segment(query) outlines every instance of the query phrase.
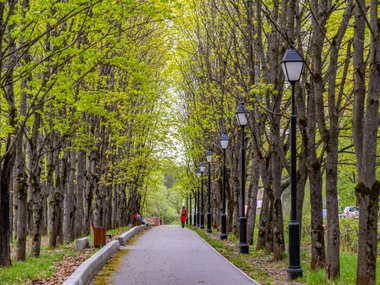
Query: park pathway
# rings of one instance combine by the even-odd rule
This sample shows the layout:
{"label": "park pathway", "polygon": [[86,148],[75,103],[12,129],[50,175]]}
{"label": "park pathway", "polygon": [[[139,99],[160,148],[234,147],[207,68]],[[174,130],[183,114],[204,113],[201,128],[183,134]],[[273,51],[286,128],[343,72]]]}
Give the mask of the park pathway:
{"label": "park pathway", "polygon": [[219,255],[195,233],[188,229],[177,226],[158,226],[148,231],[143,235],[132,245],[128,246],[128,254],[123,257],[118,268],[112,276],[112,284],[121,285],[192,285],[196,284],[217,285],[248,285],[257,284],[250,279]]}

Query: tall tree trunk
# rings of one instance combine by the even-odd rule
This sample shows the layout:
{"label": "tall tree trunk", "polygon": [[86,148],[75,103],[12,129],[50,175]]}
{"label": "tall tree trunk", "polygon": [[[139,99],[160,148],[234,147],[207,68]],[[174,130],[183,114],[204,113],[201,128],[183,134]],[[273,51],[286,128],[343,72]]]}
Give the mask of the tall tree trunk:
{"label": "tall tree trunk", "polygon": [[271,185],[270,178],[270,173],[268,170],[270,167],[270,159],[263,159],[260,165],[260,175],[261,175],[264,188],[263,193],[262,204],[260,213],[260,217],[258,231],[258,238],[257,242],[256,249],[259,250],[265,249],[267,240],[268,230],[270,221],[270,195],[272,195],[272,189],[270,189]]}
{"label": "tall tree trunk", "polygon": [[76,196],[75,207],[76,207],[74,223],[74,233],[76,238],[81,237],[83,232],[84,216],[83,207],[83,203],[84,193],[86,185],[86,155],[85,151],[81,150],[78,152],[77,169],[77,175]]}
{"label": "tall tree trunk", "polygon": [[[0,252],[0,267],[6,267],[11,265],[10,246],[11,231],[10,212],[10,188],[12,172],[15,159],[15,139],[13,138],[14,134],[8,133],[5,148],[5,153],[1,159],[0,170]],[[15,54],[9,56],[6,63],[6,73],[4,81],[5,89],[5,94],[4,96],[8,104],[8,120],[10,127],[16,130],[15,137],[18,138],[17,128],[15,118],[16,120],[16,114],[13,73],[16,63]],[[3,27],[0,36],[0,41],[3,40],[6,29],[3,17],[4,15],[4,2],[0,4],[0,23]],[[9,53],[15,51],[15,44],[8,31],[8,43]],[[12,13],[13,8],[10,2],[9,13]],[[0,43],[0,56],[3,55],[1,51],[3,47]],[[2,62],[0,62],[0,74],[2,70]]]}
{"label": "tall tree trunk", "polygon": [[281,260],[285,250],[284,233],[283,216],[281,196],[282,192],[281,182],[281,178],[282,168],[280,156],[280,145],[279,122],[272,127],[271,139],[272,151],[272,163],[271,161],[272,170],[271,168],[273,180],[272,186],[273,188],[273,199],[272,203],[273,209],[272,215],[273,214],[272,220],[273,224],[273,251],[275,260]]}
{"label": "tall tree trunk", "polygon": [[30,179],[30,183],[32,198],[33,215],[32,236],[31,257],[37,257],[40,255],[41,243],[41,234],[43,223],[43,215],[42,196],[43,196],[41,184],[41,173],[42,167],[40,151],[41,150],[39,134],[39,130],[41,125],[41,114],[43,110],[42,104],[40,104],[37,109],[37,112],[35,113],[32,133],[32,137],[30,141],[30,149],[31,153],[30,157],[31,161]]}
{"label": "tall tree trunk", "polygon": [[[17,157],[16,164],[16,187],[17,198],[16,202],[17,206],[17,227],[16,258],[17,260],[24,261],[26,257],[26,248],[27,226],[27,197],[28,187],[26,169],[25,150],[23,136],[24,131],[20,131],[19,134],[18,142],[16,146],[16,153]],[[26,107],[27,101],[25,92],[21,92],[20,109],[20,115],[25,117],[26,113]],[[22,89],[26,89],[26,79],[23,78],[21,83]]]}
{"label": "tall tree trunk", "polygon": [[50,133],[49,149],[46,156],[47,164],[47,179],[46,183],[48,194],[48,222],[49,242],[49,246],[54,247],[56,246],[57,228],[57,221],[58,217],[56,211],[57,210],[56,203],[56,190],[54,186],[54,165],[59,161],[55,162],[53,154],[54,150],[54,140],[53,136],[54,136],[53,132]]}
{"label": "tall tree trunk", "polygon": [[[17,222],[17,226],[16,230],[17,234],[16,249],[16,259],[23,262],[26,258],[26,245],[27,231],[28,211],[27,207],[28,181],[28,177],[26,171],[26,148],[24,142],[24,132],[26,133],[27,129],[24,125],[21,130],[16,147],[17,162],[16,163],[16,185],[17,201],[16,199],[17,211],[16,216]],[[26,89],[28,88],[28,84],[31,80],[31,75],[25,76],[21,79],[20,109],[20,116],[26,117],[27,107],[27,98]],[[26,15],[26,10],[29,9],[29,0],[23,0],[22,5],[23,10],[22,15],[25,20]],[[27,65],[30,61],[30,56],[28,52],[24,52],[23,58]],[[26,39],[22,38],[21,43],[22,45]]]}
{"label": "tall tree trunk", "polygon": [[[377,258],[378,218],[378,205],[380,186],[380,181],[376,180],[376,164],[377,142],[377,136],[379,124],[379,118],[378,114],[379,110],[380,86],[380,40],[379,3],[377,0],[370,1],[370,20],[371,38],[369,54],[369,64],[368,87],[365,109],[364,122],[363,126],[362,159],[361,163],[362,171],[359,175],[359,182],[355,188],[359,203],[360,212],[359,221],[358,263],[357,268],[357,278],[356,283],[361,285],[367,284],[372,285],[376,284],[376,262]],[[364,5],[360,7],[365,9],[364,3],[358,0],[357,5]],[[355,96],[360,96],[363,94],[355,94]],[[357,36],[357,30],[354,35]],[[361,110],[356,111],[361,112]]]}
{"label": "tall tree trunk", "polygon": [[74,240],[74,226],[75,224],[74,219],[75,215],[74,196],[75,193],[74,190],[76,187],[75,183],[76,165],[77,164],[76,157],[76,151],[74,150],[71,151],[67,150],[66,151],[70,157],[69,162],[68,160],[67,166],[69,167],[68,172],[66,175],[68,177],[67,186],[64,190],[63,199],[64,204],[63,209],[64,209],[63,216],[63,232],[64,242],[70,242]]}
{"label": "tall tree trunk", "polygon": [[332,179],[327,178],[326,185],[327,227],[327,255],[326,261],[327,275],[329,279],[334,279],[339,277],[340,273],[340,242],[337,196],[337,190],[332,181],[334,175],[333,164],[335,159],[334,156],[334,150],[330,148],[331,140],[329,132],[326,126],[326,122],[324,112],[324,101],[323,96],[324,90],[322,53],[326,31],[325,25],[329,15],[328,12],[328,4],[326,0],[324,0],[319,3],[313,2],[311,4],[311,9],[314,15],[317,16],[312,18],[313,33],[312,40],[313,72],[314,76],[312,78],[313,93],[315,98],[316,106],[316,111],[318,126],[322,138],[326,146],[328,154],[327,163],[329,163],[329,169],[326,175]]}
{"label": "tall tree trunk", "polygon": [[11,172],[13,165],[14,157],[14,152],[10,150],[9,146],[11,145],[11,138],[9,135],[7,142],[6,151],[9,153],[3,156],[3,161],[1,166],[0,181],[0,228],[2,229],[0,232],[0,267],[6,267],[11,265],[10,242],[10,221],[9,210],[10,206],[9,201],[9,187],[11,176]]}
{"label": "tall tree trunk", "polygon": [[258,154],[254,151],[256,150],[252,150],[252,157],[251,161],[252,161],[250,177],[251,181],[250,186],[249,196],[247,220],[247,240],[248,244],[253,244],[254,232],[255,224],[256,220],[257,202],[258,189],[259,175],[259,166],[260,160]]}
{"label": "tall tree trunk", "polygon": [[91,151],[89,156],[88,163],[86,185],[84,201],[84,207],[85,211],[84,216],[84,232],[87,236],[90,232],[91,222],[93,221],[93,217],[92,214],[93,208],[92,204],[93,198],[94,193],[95,183],[97,183],[96,174],[96,169],[95,169],[97,164],[96,160],[97,160],[95,151]]}
{"label": "tall tree trunk", "polygon": [[313,270],[325,268],[326,261],[323,219],[322,208],[323,210],[322,183],[321,163],[317,157],[315,136],[316,138],[316,118],[315,99],[312,93],[309,97],[307,109],[308,118],[307,123],[307,139],[305,140],[307,153],[307,165],[309,180],[311,215],[311,269]]}

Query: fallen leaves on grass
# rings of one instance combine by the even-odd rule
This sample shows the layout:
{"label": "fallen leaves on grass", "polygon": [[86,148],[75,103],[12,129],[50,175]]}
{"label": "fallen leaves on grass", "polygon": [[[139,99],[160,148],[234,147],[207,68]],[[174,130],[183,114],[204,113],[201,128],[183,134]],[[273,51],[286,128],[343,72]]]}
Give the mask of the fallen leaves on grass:
{"label": "fallen leaves on grass", "polygon": [[55,265],[57,269],[57,271],[52,277],[44,279],[31,281],[29,281],[24,285],[55,285],[62,284],[64,280],[68,278],[75,270],[81,263],[89,257],[89,252],[80,252],[76,256],[70,257],[68,257],[62,260]]}

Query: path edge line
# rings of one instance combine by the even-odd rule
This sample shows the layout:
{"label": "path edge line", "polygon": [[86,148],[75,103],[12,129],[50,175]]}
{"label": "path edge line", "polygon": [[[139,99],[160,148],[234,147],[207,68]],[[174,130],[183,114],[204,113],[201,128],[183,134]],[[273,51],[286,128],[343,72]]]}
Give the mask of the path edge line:
{"label": "path edge line", "polygon": [[89,285],[95,275],[102,269],[104,265],[116,252],[120,250],[120,246],[125,244],[136,235],[142,231],[147,226],[143,225],[134,227],[129,230],[122,235],[124,237],[112,241],[107,244],[97,252],[89,258],[79,265],[79,266],[61,285]]}
{"label": "path edge line", "polygon": [[228,263],[234,268],[238,271],[245,277],[251,281],[256,285],[261,285],[257,281],[253,279],[247,274],[242,270],[231,262],[224,256],[220,253],[206,241],[195,231],[191,230],[193,232],[208,246],[215,252],[223,259]]}

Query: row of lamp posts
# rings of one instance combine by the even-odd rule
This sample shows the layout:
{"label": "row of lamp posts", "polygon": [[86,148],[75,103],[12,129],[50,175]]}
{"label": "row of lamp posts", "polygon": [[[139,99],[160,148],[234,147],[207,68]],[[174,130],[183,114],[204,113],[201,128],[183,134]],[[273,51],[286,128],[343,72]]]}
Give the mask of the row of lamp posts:
{"label": "row of lamp posts", "polygon": [[[296,175],[296,123],[295,100],[295,84],[299,81],[304,62],[303,58],[293,47],[289,47],[284,56],[281,64],[285,78],[290,84],[292,88],[291,103],[292,101],[291,125],[290,138],[291,156],[290,160],[291,164],[291,212],[289,226],[289,261],[287,271],[291,280],[302,276],[302,269],[300,265],[300,225],[296,214],[297,204]],[[240,197],[241,201],[240,224],[240,235],[239,250],[241,254],[249,254],[249,247],[247,243],[247,222],[245,212],[245,140],[244,129],[248,122],[246,114],[247,114],[244,103],[240,103],[237,109],[236,118],[241,128],[241,162]],[[226,214],[226,151],[229,141],[227,134],[222,134],[219,141],[223,152],[222,195],[221,230],[220,239],[227,239]],[[204,228],[203,181],[203,174],[206,166],[202,163],[197,171],[197,176],[201,178],[201,191],[198,190],[197,195],[194,194],[195,202],[194,220],[193,224],[203,229]],[[206,157],[208,164],[208,201],[207,224],[207,232],[211,232],[211,179],[211,167],[212,153],[208,150]],[[202,204],[200,209],[200,200]],[[201,192],[201,197],[198,196]]]}
{"label": "row of lamp posts", "polygon": [[[248,122],[244,103],[242,103],[237,107],[236,117],[238,122],[241,127],[242,144],[241,151],[241,204],[240,227],[240,241],[239,245],[240,253],[249,254],[249,248],[247,242],[247,223],[245,213],[245,143],[244,128]],[[220,239],[227,239],[226,212],[226,193],[225,195],[226,187],[226,151],[229,141],[227,134],[222,134],[219,141],[223,152],[223,168],[222,191],[222,202],[221,225],[221,232]],[[199,190],[196,197],[194,194],[196,203],[194,215],[194,219],[197,218],[197,222],[193,224],[203,229],[204,227],[204,216],[203,209],[204,211],[203,186],[203,174],[205,170],[205,165],[201,163],[196,173],[198,177],[201,177],[201,197],[199,197]],[[211,212],[211,167],[212,155],[211,151],[207,151],[206,156],[208,164],[208,200],[207,223],[207,232],[212,232],[211,225],[211,221],[212,217]]]}

